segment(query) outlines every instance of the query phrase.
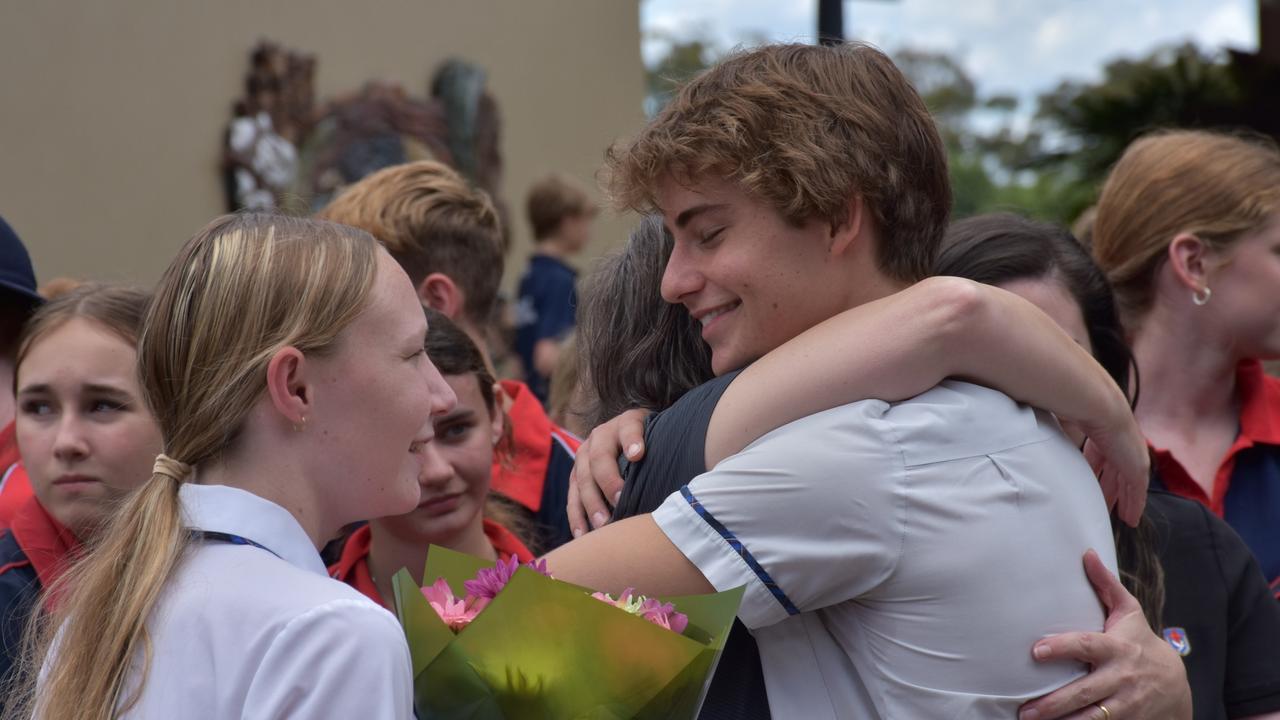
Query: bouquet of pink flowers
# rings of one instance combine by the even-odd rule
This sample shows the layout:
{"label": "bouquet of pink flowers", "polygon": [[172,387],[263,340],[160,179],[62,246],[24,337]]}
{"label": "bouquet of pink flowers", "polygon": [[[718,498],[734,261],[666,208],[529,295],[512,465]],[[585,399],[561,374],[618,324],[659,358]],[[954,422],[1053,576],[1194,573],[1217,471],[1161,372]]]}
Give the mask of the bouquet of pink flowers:
{"label": "bouquet of pink flowers", "polygon": [[709,595],[667,599],[647,598],[628,589],[616,598],[552,579],[542,562],[522,566],[514,559],[490,566],[480,559],[432,546],[424,577],[437,580],[419,589],[405,569],[394,577],[396,609],[407,636],[414,664],[416,709],[420,718],[674,718],[695,717],[742,595],[742,589]]}
{"label": "bouquet of pink flowers", "polygon": [[[493,568],[481,567],[474,579],[463,582],[467,594],[461,599],[456,598],[446,579],[440,576],[432,585],[421,588],[424,597],[443,622],[456,633],[469,624],[507,584],[521,565],[514,556],[504,560],[499,560]],[[666,629],[682,634],[688,624],[688,616],[675,611],[674,604],[636,594],[633,588],[626,588],[616,600],[607,593],[598,592],[590,593],[592,597]],[[552,577],[542,559],[523,565],[547,577]]]}

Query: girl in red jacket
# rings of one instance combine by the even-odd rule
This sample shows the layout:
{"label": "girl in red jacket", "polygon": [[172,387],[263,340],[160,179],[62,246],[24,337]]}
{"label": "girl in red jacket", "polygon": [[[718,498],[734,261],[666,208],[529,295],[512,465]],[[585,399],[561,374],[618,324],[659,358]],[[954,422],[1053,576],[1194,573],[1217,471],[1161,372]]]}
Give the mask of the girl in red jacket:
{"label": "girl in red jacket", "polygon": [[159,429],[143,398],[137,375],[136,339],[149,296],[141,290],[121,286],[85,285],[43,306],[28,323],[20,340],[16,369],[17,408],[16,431],[22,462],[14,472],[35,491],[16,511],[10,528],[0,539],[0,676],[6,675],[17,654],[25,626],[37,604],[39,594],[53,585],[85,542],[89,543],[120,499],[143,480],[161,445]]}

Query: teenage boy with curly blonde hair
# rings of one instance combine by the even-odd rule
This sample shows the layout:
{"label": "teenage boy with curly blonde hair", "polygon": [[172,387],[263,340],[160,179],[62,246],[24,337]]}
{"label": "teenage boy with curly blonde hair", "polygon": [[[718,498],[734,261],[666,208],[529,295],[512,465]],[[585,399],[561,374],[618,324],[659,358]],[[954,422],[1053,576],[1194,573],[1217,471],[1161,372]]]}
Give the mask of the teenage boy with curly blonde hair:
{"label": "teenage boy with curly blonde hair", "polygon": [[[1022,703],[1046,692],[1059,691],[1021,710],[1025,717],[1169,717],[1189,714],[1185,675],[1172,651],[1151,633],[1117,584],[1098,581],[1112,614],[1106,624],[1079,563],[1086,548],[1095,547],[1115,567],[1105,507],[1082,459],[1051,422],[993,390],[949,380],[916,398],[891,405],[873,399],[810,415],[769,433],[672,494],[654,513],[623,520],[584,536],[547,557],[557,577],[611,591],[630,584],[642,591],[675,595],[747,586],[739,616],[758,641],[770,709],[775,717],[1013,717]],[[613,191],[623,206],[661,212],[676,240],[662,284],[663,299],[685,306],[701,325],[717,375],[742,368],[847,311],[891,296],[926,277],[947,223],[951,200],[943,145],[922,100],[888,58],[866,45],[835,46],[772,45],[733,56],[689,83],[638,136],[610,151]],[[795,403],[797,396],[773,385],[765,398],[736,398],[738,408]],[[1095,580],[1107,574],[1095,557],[1087,564]],[[821,364],[823,348],[798,357]],[[724,410],[728,394],[716,407],[711,429]]]}

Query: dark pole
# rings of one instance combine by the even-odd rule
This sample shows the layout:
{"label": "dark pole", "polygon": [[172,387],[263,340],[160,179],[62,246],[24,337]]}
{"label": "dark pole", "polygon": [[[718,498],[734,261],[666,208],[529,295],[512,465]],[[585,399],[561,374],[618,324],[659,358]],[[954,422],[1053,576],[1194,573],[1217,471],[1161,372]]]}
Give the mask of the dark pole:
{"label": "dark pole", "polygon": [[818,0],[818,40],[820,44],[825,45],[840,44],[844,39],[843,0]]}

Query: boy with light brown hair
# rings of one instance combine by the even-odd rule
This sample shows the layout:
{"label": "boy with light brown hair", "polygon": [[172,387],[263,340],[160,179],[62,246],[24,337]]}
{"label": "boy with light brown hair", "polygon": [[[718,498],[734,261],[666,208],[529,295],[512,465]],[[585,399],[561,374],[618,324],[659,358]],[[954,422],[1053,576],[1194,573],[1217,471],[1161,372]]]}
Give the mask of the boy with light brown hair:
{"label": "boy with light brown hair", "polygon": [[[502,226],[493,202],[484,191],[470,186],[462,176],[447,166],[433,161],[420,161],[385,168],[348,187],[319,212],[318,217],[363,229],[380,241],[408,274],[423,304],[449,317],[476,343],[492,369],[491,352],[487,340],[503,271]],[[504,407],[511,422],[514,452],[509,462],[493,464],[492,489],[526,508],[538,527],[544,548],[555,547],[570,537],[565,509],[569,476],[579,440],[552,422],[528,387],[518,381],[502,380]]]}
{"label": "boy with light brown hair", "polygon": [[487,354],[486,333],[496,302],[503,269],[500,220],[491,199],[482,190],[474,189],[454,170],[435,161],[421,161],[388,167],[370,175],[345,189],[318,213],[318,217],[365,230],[378,239],[408,274],[423,304],[446,315],[463,329]]}
{"label": "boy with light brown hair", "polygon": [[579,185],[565,176],[554,173],[535,183],[528,196],[527,210],[536,246],[527,271],[520,283],[517,309],[515,349],[523,364],[527,381],[534,393],[545,403],[548,397],[549,381],[557,366],[564,341],[574,327],[577,302],[576,284],[577,272],[566,260],[582,251],[590,240],[590,226],[597,212],[596,205]]}
{"label": "boy with light brown hair", "polygon": [[[560,579],[606,590],[630,586],[655,594],[682,595],[746,585],[740,617],[758,644],[768,707],[775,717],[1064,717],[1182,717],[1190,711],[1185,672],[1095,555],[1091,566],[1111,615],[1105,620],[1078,564],[1087,546],[1113,554],[1104,504],[1079,454],[1052,424],[1044,435],[1007,397],[975,384],[948,380],[923,395],[893,405],[868,399],[814,414],[785,412],[839,393],[839,383],[794,387],[821,369],[844,368],[857,352],[874,358],[880,336],[782,349],[849,311],[878,306],[928,275],[951,210],[945,148],[919,95],[884,53],[860,43],[839,46],[771,45],[736,54],[691,81],[646,128],[610,152],[614,194],[625,208],[662,213],[674,240],[660,292],[699,323],[720,384],[704,446],[694,431],[673,436],[706,469],[652,508],[583,536],[547,558]],[[802,418],[764,435],[740,430],[769,413]],[[953,306],[958,317],[986,311],[944,294],[931,308]],[[992,500],[1013,486],[1045,499],[1052,484],[1052,502],[1017,504],[1014,493]],[[740,389],[783,363],[766,392]],[[616,468],[614,442],[606,440],[602,467]],[[1088,508],[1088,526],[1066,508],[1071,501]],[[1146,458],[1140,439],[1131,431],[1130,457]],[[654,457],[688,452],[654,444]],[[742,441],[724,444],[716,425]],[[695,389],[678,402],[708,400]],[[1020,702],[1057,689],[1020,710]]]}

